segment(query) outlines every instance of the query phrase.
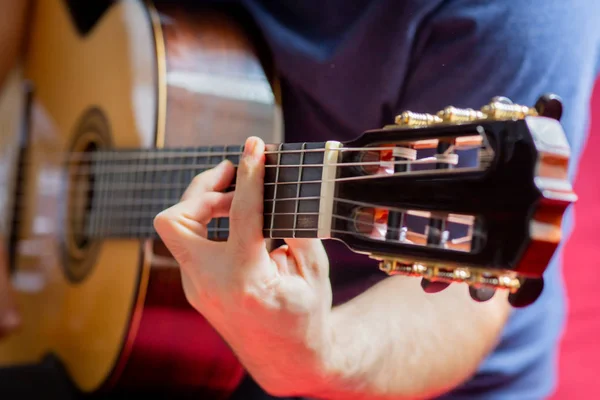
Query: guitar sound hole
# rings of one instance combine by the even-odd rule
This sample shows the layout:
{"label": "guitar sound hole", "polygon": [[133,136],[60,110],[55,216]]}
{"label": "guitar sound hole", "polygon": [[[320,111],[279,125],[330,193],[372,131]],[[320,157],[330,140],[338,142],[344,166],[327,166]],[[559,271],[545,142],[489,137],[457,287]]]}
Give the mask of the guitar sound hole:
{"label": "guitar sound hole", "polygon": [[65,165],[66,185],[66,196],[64,210],[65,229],[62,238],[63,260],[64,272],[68,280],[72,283],[83,282],[92,270],[96,262],[102,242],[94,233],[91,218],[93,214],[93,199],[95,183],[94,173],[94,156],[96,152],[111,146],[109,123],[101,110],[93,108],[87,111],[83,116],[73,138],[70,154]]}
{"label": "guitar sound hole", "polygon": [[93,152],[97,150],[96,144],[92,142],[88,144],[84,151],[78,154],[82,156],[80,162],[76,162],[72,166],[74,173],[72,177],[71,186],[72,207],[70,209],[71,213],[70,220],[71,230],[74,242],[78,248],[83,249],[88,245],[90,240],[88,232],[88,219],[91,214],[94,183],[94,176],[92,172],[92,166],[91,157]]}

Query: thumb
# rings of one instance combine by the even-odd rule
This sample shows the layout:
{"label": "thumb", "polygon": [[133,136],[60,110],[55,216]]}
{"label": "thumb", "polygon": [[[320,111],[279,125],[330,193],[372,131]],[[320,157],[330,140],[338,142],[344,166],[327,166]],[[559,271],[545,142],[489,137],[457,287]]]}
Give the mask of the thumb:
{"label": "thumb", "polygon": [[313,277],[320,280],[329,277],[329,262],[327,254],[321,240],[319,239],[285,239],[285,243],[289,246],[289,251],[296,261],[298,270],[300,274],[307,278]]}
{"label": "thumb", "polygon": [[264,215],[263,217],[264,175],[265,171],[264,158],[265,144],[260,138],[252,137],[246,141],[243,155],[240,162],[237,174],[235,190],[230,212],[230,226],[229,243],[233,246],[236,253],[254,254],[258,250],[265,249],[263,233]]}

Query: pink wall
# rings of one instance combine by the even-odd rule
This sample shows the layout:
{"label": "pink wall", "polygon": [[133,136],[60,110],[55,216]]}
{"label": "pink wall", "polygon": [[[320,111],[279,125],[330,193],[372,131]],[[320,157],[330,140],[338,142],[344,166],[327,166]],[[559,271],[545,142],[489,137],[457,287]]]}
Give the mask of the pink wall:
{"label": "pink wall", "polygon": [[596,87],[592,105],[592,123],[589,139],[580,164],[579,173],[575,183],[575,190],[580,198],[575,207],[576,224],[575,229],[565,249],[564,273],[569,299],[569,315],[565,334],[562,344],[560,364],[560,383],[558,391],[552,399],[600,399],[600,170],[600,82]]}

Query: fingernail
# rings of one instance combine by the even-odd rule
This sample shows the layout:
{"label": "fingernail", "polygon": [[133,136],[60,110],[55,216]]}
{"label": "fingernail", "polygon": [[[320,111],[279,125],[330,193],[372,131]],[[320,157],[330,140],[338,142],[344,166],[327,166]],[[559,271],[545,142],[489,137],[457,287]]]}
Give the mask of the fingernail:
{"label": "fingernail", "polygon": [[219,171],[225,168],[225,166],[230,162],[227,160],[223,160],[214,168]]}
{"label": "fingernail", "polygon": [[20,325],[20,318],[19,314],[15,311],[8,311],[3,317],[0,322],[0,326],[4,329],[9,331],[16,328]]}
{"label": "fingernail", "polygon": [[246,157],[251,157],[256,158],[256,150],[258,141],[255,137],[251,137],[246,140],[244,148],[243,156]]}

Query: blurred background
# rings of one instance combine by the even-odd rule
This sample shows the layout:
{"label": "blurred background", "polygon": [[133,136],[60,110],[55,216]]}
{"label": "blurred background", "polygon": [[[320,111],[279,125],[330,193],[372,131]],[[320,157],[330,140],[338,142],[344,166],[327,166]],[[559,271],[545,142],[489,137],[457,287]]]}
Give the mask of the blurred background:
{"label": "blurred background", "polygon": [[600,230],[600,81],[596,85],[591,106],[591,123],[587,146],[583,154],[575,184],[575,191],[579,197],[575,210],[575,228],[565,248],[563,272],[567,288],[568,298],[568,321],[561,346],[559,388],[552,399],[600,399],[600,387],[598,383],[600,368],[600,294],[600,271],[595,269],[600,267],[600,238],[597,236]]}

